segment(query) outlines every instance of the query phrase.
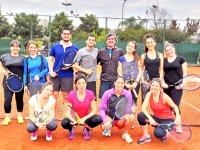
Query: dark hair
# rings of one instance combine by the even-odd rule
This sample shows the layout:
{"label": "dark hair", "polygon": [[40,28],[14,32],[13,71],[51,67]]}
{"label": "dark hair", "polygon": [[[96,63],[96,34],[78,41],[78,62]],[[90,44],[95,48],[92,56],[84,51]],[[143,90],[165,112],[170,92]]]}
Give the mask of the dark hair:
{"label": "dark hair", "polygon": [[123,76],[120,76],[118,75],[115,81],[116,81],[120,78],[123,79],[123,80],[125,84],[125,80]]}
{"label": "dark hair", "polygon": [[146,34],[144,37],[145,46],[144,49],[145,52],[148,52],[148,48],[146,46],[146,40],[150,38],[154,40],[156,42],[155,36],[152,34]]}
{"label": "dark hair", "polygon": [[77,83],[80,79],[84,79],[86,81],[84,82],[88,82],[86,80],[86,76],[82,74],[78,75],[77,75],[74,81],[75,84],[77,84]]}
{"label": "dark hair", "polygon": [[135,51],[133,53],[134,60],[137,65],[138,65],[139,55],[138,57],[137,50],[137,43],[134,41],[130,41],[129,43],[128,41],[128,45],[130,43],[134,43],[135,47]]}
{"label": "dark hair", "polygon": [[53,82],[49,81],[47,81],[42,87],[42,89],[38,92],[41,93],[44,89],[44,88],[50,85],[53,87],[54,87],[54,86]]}
{"label": "dark hair", "polygon": [[156,82],[158,82],[160,86],[161,87],[162,87],[162,83],[160,78],[153,78],[151,81],[151,83]]}
{"label": "dark hair", "polygon": [[107,38],[113,36],[114,36],[114,37],[117,43],[117,38],[115,34],[113,33],[108,33],[106,36],[106,40],[107,42]]}
{"label": "dark hair", "polygon": [[92,34],[88,34],[87,39],[90,37],[94,37],[96,41],[96,37]]}
{"label": "dark hair", "polygon": [[70,31],[70,34],[72,34],[72,30],[68,27],[63,27],[61,31],[63,33],[64,30],[66,30]]}
{"label": "dark hair", "polygon": [[21,45],[19,41],[17,40],[12,40],[10,43],[10,47],[16,45],[16,44],[20,46],[18,47],[21,47]]}

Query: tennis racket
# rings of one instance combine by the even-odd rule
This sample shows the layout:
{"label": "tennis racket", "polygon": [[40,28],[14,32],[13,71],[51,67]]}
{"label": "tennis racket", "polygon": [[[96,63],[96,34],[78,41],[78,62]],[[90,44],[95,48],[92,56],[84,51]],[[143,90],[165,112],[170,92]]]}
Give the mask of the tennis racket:
{"label": "tennis racket", "polygon": [[62,108],[63,113],[66,118],[69,118],[70,115],[76,122],[77,123],[73,126],[78,125],[82,125],[89,129],[90,131],[94,130],[86,124],[84,123],[85,124],[80,124],[80,118],[76,111],[73,109],[74,108],[69,105],[63,104],[61,108]]}
{"label": "tennis racket", "polygon": [[177,82],[173,84],[167,86],[170,87],[180,86],[181,89],[189,91],[193,91],[199,89],[200,87],[200,76],[195,74],[190,74],[186,76]]}
{"label": "tennis racket", "polygon": [[76,61],[76,57],[75,57],[77,53],[77,50],[73,49],[74,50],[69,50],[71,51],[67,52],[63,59],[63,62],[61,66],[56,72],[57,73],[61,70],[65,68],[66,69],[70,68]]}
{"label": "tennis racket", "polygon": [[[123,76],[125,80],[127,83],[132,85],[135,81],[136,83],[136,79],[137,77],[139,72],[137,67],[132,64],[128,62],[122,62],[122,64]],[[134,94],[137,99],[138,95],[134,88],[132,88]]]}
{"label": "tennis racket", "polygon": [[[89,69],[94,70],[96,66],[96,63],[94,58],[90,55],[86,55],[82,57],[80,63],[81,67],[85,69]],[[86,73],[78,72],[77,75],[83,74],[88,78],[90,75],[85,74]]]}
{"label": "tennis racket", "polygon": [[[169,137],[178,142],[184,142],[188,141],[191,137],[192,135],[192,131],[190,127],[186,125],[178,125],[174,124],[174,122],[166,124],[156,124],[156,126],[158,126],[165,130],[166,133],[168,137]],[[177,128],[182,128],[181,131],[178,131]],[[149,120],[144,120],[148,123],[150,123]]]}
{"label": "tennis racket", "polygon": [[36,94],[40,91],[42,90],[43,84],[43,83],[39,81],[34,80],[28,84],[28,93],[31,97],[32,96]]}
{"label": "tennis racket", "polygon": [[[130,104],[131,103],[129,103],[127,98],[121,98],[123,99],[119,100],[119,103],[118,101],[115,107],[114,112],[112,111],[109,112],[110,116],[114,116],[111,118],[113,118],[111,122],[112,127],[113,125],[115,120],[126,120],[128,116],[135,113],[136,109],[136,105],[134,102],[131,106]],[[102,133],[103,135],[107,135],[107,132],[110,130],[106,128]]]}
{"label": "tennis racket", "polygon": [[150,84],[150,78],[146,70],[144,70],[142,74],[141,80],[142,86],[143,84],[142,89],[142,95],[144,101],[148,88],[149,90]]}

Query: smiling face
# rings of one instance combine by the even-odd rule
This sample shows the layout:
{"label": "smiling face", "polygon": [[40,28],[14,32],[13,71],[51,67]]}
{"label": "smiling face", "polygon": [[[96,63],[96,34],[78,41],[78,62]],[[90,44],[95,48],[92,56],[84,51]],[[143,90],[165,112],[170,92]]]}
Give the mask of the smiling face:
{"label": "smiling face", "polygon": [[122,91],[124,88],[125,82],[123,78],[122,77],[118,77],[114,84],[115,86],[115,90],[118,91]]}
{"label": "smiling face", "polygon": [[63,30],[61,34],[62,40],[65,42],[69,42],[72,36],[71,32],[69,31],[71,30]]}
{"label": "smiling face", "polygon": [[42,90],[42,94],[44,97],[48,97],[52,95],[53,93],[53,85],[52,84],[48,84],[48,85],[45,86],[45,84]]}
{"label": "smiling face", "polygon": [[136,51],[136,47],[135,43],[131,42],[129,42],[126,48],[127,53],[132,53]]}
{"label": "smiling face", "polygon": [[150,87],[150,91],[154,94],[156,94],[161,91],[161,85],[159,81],[153,80]]}
{"label": "smiling face", "polygon": [[86,80],[83,78],[81,78],[76,81],[76,86],[79,91],[83,91],[86,90]]}
{"label": "smiling face", "polygon": [[145,44],[149,51],[150,50],[155,50],[156,43],[154,39],[150,37],[148,39],[147,37]]}
{"label": "smiling face", "polygon": [[36,44],[34,43],[30,43],[28,46],[28,51],[30,55],[34,55],[38,53],[38,48]]}
{"label": "smiling face", "polygon": [[91,48],[93,48],[96,43],[96,41],[95,37],[91,36],[88,36],[88,39],[86,41],[87,46]]}
{"label": "smiling face", "polygon": [[169,45],[169,47],[168,45],[165,49],[165,53],[166,57],[172,57],[176,55],[175,52],[175,48],[174,47]]}
{"label": "smiling face", "polygon": [[15,54],[19,54],[20,48],[21,47],[17,44],[14,44],[10,46],[11,52],[11,53],[17,55]]}
{"label": "smiling face", "polygon": [[109,36],[106,38],[106,43],[108,48],[111,49],[115,47],[116,41],[116,37],[113,35]]}

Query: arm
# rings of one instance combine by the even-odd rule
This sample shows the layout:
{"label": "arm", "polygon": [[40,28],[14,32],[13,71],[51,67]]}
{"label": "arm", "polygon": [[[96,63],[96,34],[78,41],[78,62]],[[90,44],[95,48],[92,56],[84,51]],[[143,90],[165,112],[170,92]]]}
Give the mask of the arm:
{"label": "arm", "polygon": [[164,62],[164,58],[162,53],[159,53],[160,59],[160,65],[159,70],[161,82],[163,79],[163,74],[164,76],[163,68]]}
{"label": "arm", "polygon": [[187,62],[185,62],[182,64],[183,76],[183,77],[187,76]]}
{"label": "arm", "polygon": [[53,77],[57,76],[57,75],[53,70],[54,63],[55,59],[55,57],[51,56],[50,57],[49,55],[48,60],[49,74]]}
{"label": "arm", "polygon": [[28,66],[27,61],[28,61],[25,57],[24,62],[24,67],[23,80],[24,86],[27,86],[27,78],[28,74],[27,69]]}
{"label": "arm", "polygon": [[3,73],[4,76],[8,76],[9,73],[8,72],[4,67],[1,61],[2,61],[1,59],[0,64],[0,72]]}
{"label": "arm", "polygon": [[123,75],[122,63],[119,61],[118,60],[118,64],[117,71],[118,75],[121,76]]}

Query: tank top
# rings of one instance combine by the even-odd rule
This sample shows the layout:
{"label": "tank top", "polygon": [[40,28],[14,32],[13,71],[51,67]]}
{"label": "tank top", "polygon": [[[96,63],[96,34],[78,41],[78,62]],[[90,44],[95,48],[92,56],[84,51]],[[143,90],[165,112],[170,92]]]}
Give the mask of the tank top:
{"label": "tank top", "polygon": [[159,101],[157,102],[155,102],[153,98],[153,94],[150,95],[150,107],[152,110],[154,114],[157,118],[164,119],[174,119],[175,117],[174,113],[171,110],[170,106],[167,104],[163,104],[163,92],[161,92],[160,95]]}

